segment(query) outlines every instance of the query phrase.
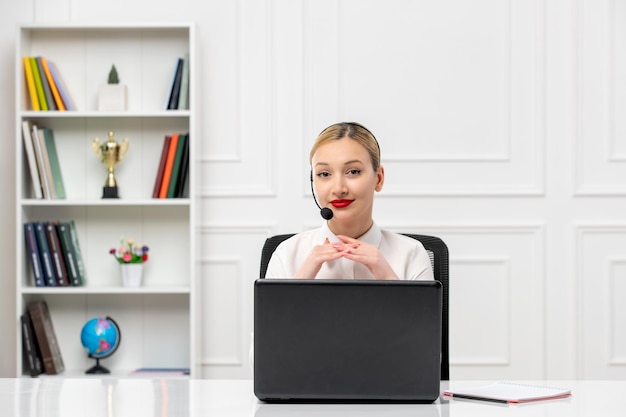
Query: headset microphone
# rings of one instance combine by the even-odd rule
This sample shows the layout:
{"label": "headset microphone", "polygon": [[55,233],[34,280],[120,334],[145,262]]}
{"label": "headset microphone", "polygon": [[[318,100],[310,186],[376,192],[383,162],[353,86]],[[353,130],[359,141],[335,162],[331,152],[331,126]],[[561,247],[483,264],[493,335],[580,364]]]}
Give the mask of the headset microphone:
{"label": "headset microphone", "polygon": [[317,201],[314,191],[313,186],[313,182],[312,171],[311,173],[310,179],[311,185],[311,190],[314,200],[314,201],[318,208],[320,208],[320,214],[322,218],[328,221],[328,220],[332,219],[333,215],[334,215],[333,211],[329,208],[326,207],[322,208]]}

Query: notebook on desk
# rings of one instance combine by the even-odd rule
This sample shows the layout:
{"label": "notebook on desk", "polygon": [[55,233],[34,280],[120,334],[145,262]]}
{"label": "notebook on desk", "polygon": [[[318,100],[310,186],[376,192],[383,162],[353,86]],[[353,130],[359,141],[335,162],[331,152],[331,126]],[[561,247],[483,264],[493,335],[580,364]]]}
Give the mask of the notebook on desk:
{"label": "notebook on desk", "polygon": [[440,379],[442,288],[438,281],[378,281],[259,279],[254,283],[254,393],[262,401],[332,402],[337,401],[362,402],[432,402],[440,396]]}

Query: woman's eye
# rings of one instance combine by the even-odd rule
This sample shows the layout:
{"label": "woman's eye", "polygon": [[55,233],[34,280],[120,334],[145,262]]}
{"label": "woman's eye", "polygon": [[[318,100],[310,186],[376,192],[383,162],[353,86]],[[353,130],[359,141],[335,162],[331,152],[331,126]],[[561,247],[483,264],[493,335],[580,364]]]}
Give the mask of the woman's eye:
{"label": "woman's eye", "polygon": [[358,175],[362,172],[361,171],[360,169],[351,169],[347,171],[347,174],[350,175]]}
{"label": "woman's eye", "polygon": [[327,172],[320,172],[315,175],[322,178],[327,177],[330,175],[328,172]]}

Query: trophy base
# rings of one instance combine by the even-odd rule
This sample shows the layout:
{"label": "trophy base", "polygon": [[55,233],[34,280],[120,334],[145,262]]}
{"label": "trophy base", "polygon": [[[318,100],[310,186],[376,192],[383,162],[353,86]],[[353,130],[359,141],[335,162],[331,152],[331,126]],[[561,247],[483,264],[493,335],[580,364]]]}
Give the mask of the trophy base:
{"label": "trophy base", "polygon": [[114,187],[106,186],[104,187],[103,188],[103,193],[102,197],[103,199],[114,198],[119,198],[118,191],[118,187],[116,186]]}

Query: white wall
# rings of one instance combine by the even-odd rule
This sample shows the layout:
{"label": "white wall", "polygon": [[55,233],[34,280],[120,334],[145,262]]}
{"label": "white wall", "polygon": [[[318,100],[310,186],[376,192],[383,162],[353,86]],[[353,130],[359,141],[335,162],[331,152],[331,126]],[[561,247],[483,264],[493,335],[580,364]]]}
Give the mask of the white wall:
{"label": "white wall", "polygon": [[[449,244],[451,264],[451,378],[597,379],[626,377],[626,287],[626,124],[622,115],[626,107],[626,0],[332,0],[112,1],[26,0],[0,16],[0,60],[2,85],[13,85],[15,26],[18,22],[192,21],[197,24],[199,91],[200,178],[198,182],[200,251],[198,257],[203,305],[201,358],[205,377],[248,377],[247,351],[252,321],[252,282],[257,275],[261,245],[268,235],[315,227],[320,221],[308,188],[308,147],[320,129],[339,120],[361,121],[374,131],[381,144],[387,176],[384,191],[377,196],[375,219],[382,226],[393,230],[439,235]],[[0,259],[7,267],[0,288],[0,312],[10,319],[1,320],[0,375],[12,376],[14,237],[6,232],[0,238]],[[14,144],[8,139],[0,156],[0,182],[11,203],[0,206],[0,229],[13,230]],[[1,96],[0,126],[12,133],[14,116],[12,88]]]}

